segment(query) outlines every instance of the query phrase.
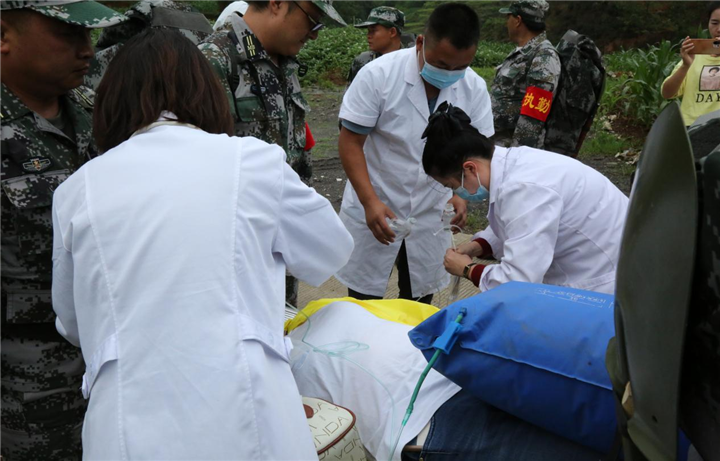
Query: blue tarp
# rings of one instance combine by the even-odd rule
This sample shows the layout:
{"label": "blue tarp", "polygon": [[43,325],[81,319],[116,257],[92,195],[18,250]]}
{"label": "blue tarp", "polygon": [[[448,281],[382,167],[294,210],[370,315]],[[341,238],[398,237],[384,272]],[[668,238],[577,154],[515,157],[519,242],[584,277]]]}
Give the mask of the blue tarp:
{"label": "blue tarp", "polygon": [[457,342],[449,355],[441,355],[435,366],[440,373],[486,402],[533,424],[602,452],[607,452],[611,449],[616,427],[615,411],[611,383],[605,367],[604,357],[608,342],[614,335],[613,307],[614,296],[563,287],[515,282],[510,282],[492,290],[455,303],[426,320],[409,333],[411,341],[429,360],[433,353],[432,343],[458,315],[460,309],[467,308],[467,313]]}

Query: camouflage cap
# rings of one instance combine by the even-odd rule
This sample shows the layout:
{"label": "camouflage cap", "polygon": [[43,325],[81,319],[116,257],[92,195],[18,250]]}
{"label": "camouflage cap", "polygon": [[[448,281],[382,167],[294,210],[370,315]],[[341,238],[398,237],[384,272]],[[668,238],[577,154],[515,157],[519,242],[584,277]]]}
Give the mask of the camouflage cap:
{"label": "camouflage cap", "polygon": [[396,8],[383,6],[372,9],[366,21],[354,26],[358,28],[363,28],[377,24],[387,27],[396,27],[400,33],[404,27],[405,19],[404,13]]}
{"label": "camouflage cap", "polygon": [[312,0],[312,3],[316,6],[326,15],[331,19],[338,24],[342,26],[347,26],[346,22],[342,18],[332,5],[332,0]]}
{"label": "camouflage cap", "polygon": [[95,1],[73,0],[16,1],[3,0],[0,3],[0,9],[4,11],[9,10],[26,8],[35,11],[48,17],[56,19],[71,24],[89,28],[101,28],[115,25],[126,20],[125,16]]}
{"label": "camouflage cap", "polygon": [[519,0],[514,2],[507,8],[501,8],[498,13],[505,14],[511,14],[516,16],[520,16],[526,21],[532,21],[538,23],[544,23],[545,17],[549,9],[549,5],[547,1],[543,0]]}

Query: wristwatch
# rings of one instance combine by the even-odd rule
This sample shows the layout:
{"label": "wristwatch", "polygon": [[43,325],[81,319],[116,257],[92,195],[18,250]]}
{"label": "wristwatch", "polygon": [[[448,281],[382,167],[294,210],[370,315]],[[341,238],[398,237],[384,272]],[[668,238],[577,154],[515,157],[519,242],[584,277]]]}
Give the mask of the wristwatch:
{"label": "wristwatch", "polygon": [[463,271],[463,278],[470,280],[470,272],[472,268],[473,267],[477,265],[478,264],[474,262],[465,266],[464,270]]}

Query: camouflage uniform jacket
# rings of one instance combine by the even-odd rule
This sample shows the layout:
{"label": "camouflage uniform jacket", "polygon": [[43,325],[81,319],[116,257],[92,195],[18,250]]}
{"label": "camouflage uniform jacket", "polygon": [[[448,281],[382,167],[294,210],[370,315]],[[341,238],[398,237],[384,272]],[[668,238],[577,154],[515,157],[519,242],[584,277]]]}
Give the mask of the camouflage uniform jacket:
{"label": "camouflage uniform jacket", "polygon": [[497,144],[507,147],[523,145],[543,149],[546,129],[546,122],[520,114],[527,88],[533,86],[556,94],[561,72],[561,64],[557,52],[551,43],[547,40],[545,31],[529,41],[526,45],[513,51],[497,69],[490,91],[496,133],[493,138]]}
{"label": "camouflage uniform jacket", "polygon": [[[62,111],[72,123],[75,139],[70,138],[45,119],[32,111],[3,84],[1,105],[2,125],[1,131],[2,161],[1,183],[2,187],[2,328],[15,324],[54,324],[55,318],[51,303],[52,257],[52,228],[51,205],[55,188],[97,152],[91,135],[92,121],[91,112],[94,95],[90,89],[78,88],[61,98]],[[10,353],[3,341],[3,376],[13,376],[13,386],[21,386],[28,392],[66,385],[75,382],[77,375],[57,372],[59,366],[77,367],[73,360],[76,356],[82,368],[79,350],[66,343],[68,351],[57,351],[58,344],[47,345],[53,350],[36,350],[37,362],[6,363],[6,355]],[[52,362],[51,357],[58,358],[64,365]]]}
{"label": "camouflage uniform jacket", "polygon": [[197,45],[212,33],[212,27],[205,17],[187,2],[168,0],[142,0],[131,7],[125,13],[129,20],[115,26],[103,29],[97,43],[97,52],[90,69],[84,80],[84,84],[93,89],[97,88],[108,65],[118,52],[124,42],[149,27],[162,28],[174,28]]}
{"label": "camouflage uniform jacket", "polygon": [[[369,50],[356,56],[351,65],[347,78],[347,86],[350,85],[362,67],[381,56],[380,53]],[[412,34],[402,34],[401,39],[401,48],[410,48],[415,46],[415,36]]]}
{"label": "camouflage uniform jacket", "polygon": [[369,50],[364,52],[363,52],[356,57],[355,58],[352,63],[347,77],[348,87],[352,82],[362,67],[382,55],[380,53],[373,51]]}
{"label": "camouflage uniform jacket", "polygon": [[239,136],[252,136],[280,146],[285,150],[288,162],[306,184],[310,184],[312,177],[312,167],[310,153],[304,150],[306,142],[305,119],[309,106],[302,94],[298,74],[301,65],[293,58],[281,56],[279,67],[275,64],[242,18],[233,14],[231,31],[217,31],[198,46],[217,73],[226,92],[235,123],[235,134]]}

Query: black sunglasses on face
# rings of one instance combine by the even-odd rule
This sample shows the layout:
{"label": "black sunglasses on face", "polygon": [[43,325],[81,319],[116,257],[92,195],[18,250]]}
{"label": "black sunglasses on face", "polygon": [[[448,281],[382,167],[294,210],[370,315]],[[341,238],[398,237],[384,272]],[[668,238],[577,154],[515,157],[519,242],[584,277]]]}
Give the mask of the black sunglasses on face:
{"label": "black sunglasses on face", "polygon": [[292,1],[307,17],[310,21],[312,26],[310,33],[319,31],[325,27],[326,26],[322,23],[313,19],[296,1]]}

